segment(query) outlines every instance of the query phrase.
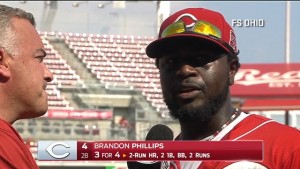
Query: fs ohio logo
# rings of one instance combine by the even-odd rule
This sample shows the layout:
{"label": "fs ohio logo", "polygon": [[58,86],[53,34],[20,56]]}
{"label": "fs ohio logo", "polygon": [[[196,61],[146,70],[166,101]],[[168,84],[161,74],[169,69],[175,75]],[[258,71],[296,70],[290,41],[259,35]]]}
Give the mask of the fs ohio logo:
{"label": "fs ohio logo", "polygon": [[231,22],[232,27],[265,27],[266,22],[265,21],[264,19],[232,19]]}
{"label": "fs ohio logo", "polygon": [[43,161],[64,160],[77,160],[77,142],[75,141],[38,141],[38,160]]}

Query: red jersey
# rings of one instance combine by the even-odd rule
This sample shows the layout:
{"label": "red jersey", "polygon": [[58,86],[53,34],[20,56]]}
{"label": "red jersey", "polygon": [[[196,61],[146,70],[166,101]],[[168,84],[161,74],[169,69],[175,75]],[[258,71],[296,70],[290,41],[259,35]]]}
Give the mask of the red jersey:
{"label": "red jersey", "polygon": [[[223,161],[178,161],[169,163],[162,163],[165,165],[170,165],[170,168],[179,169],[300,169],[300,131],[289,126],[284,125],[267,118],[258,115],[241,113],[240,116],[231,123],[218,134],[212,141],[227,140],[263,140],[263,161]],[[162,166],[162,168],[167,168],[166,166]]]}
{"label": "red jersey", "polygon": [[18,133],[12,126],[12,125],[1,119],[0,120],[0,168],[3,169],[37,169],[39,168],[36,163],[29,149],[24,143],[22,139]]}

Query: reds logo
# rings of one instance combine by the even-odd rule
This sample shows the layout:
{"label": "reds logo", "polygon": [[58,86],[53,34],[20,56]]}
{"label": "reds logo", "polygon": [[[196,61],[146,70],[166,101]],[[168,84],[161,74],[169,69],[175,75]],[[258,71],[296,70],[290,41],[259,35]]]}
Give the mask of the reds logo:
{"label": "reds logo", "polygon": [[180,20],[182,20],[184,23],[185,21],[186,27],[190,27],[194,26],[194,25],[197,20],[198,19],[194,16],[190,14],[183,14],[179,16],[175,21],[176,22]]}
{"label": "reds logo", "polygon": [[277,83],[300,83],[300,70],[283,72],[269,72],[263,73],[259,70],[255,69],[240,69],[237,73],[235,77],[236,84],[244,85],[247,86],[264,84]]}

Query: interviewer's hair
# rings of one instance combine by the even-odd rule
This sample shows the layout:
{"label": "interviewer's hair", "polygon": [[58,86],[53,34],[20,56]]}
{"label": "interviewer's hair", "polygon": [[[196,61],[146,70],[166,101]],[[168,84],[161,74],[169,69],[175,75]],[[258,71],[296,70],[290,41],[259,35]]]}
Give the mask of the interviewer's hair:
{"label": "interviewer's hair", "polygon": [[4,48],[8,53],[12,55],[16,55],[15,46],[18,46],[16,40],[14,29],[14,26],[11,21],[14,18],[21,18],[27,20],[35,27],[36,25],[34,17],[32,14],[27,12],[23,10],[18,8],[13,8],[5,5],[1,5],[0,3],[0,46]]}

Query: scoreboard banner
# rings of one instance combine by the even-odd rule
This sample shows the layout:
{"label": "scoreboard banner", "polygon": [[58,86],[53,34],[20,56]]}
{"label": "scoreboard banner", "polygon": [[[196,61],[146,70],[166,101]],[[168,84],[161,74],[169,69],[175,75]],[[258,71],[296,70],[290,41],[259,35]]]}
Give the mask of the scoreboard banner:
{"label": "scoreboard banner", "polygon": [[38,161],[90,161],[88,160],[96,161],[167,161],[171,160],[192,161],[215,160],[224,160],[228,161],[243,160],[250,160],[259,161],[263,160],[263,142],[259,140],[255,141],[71,141],[65,141],[38,141]]}

